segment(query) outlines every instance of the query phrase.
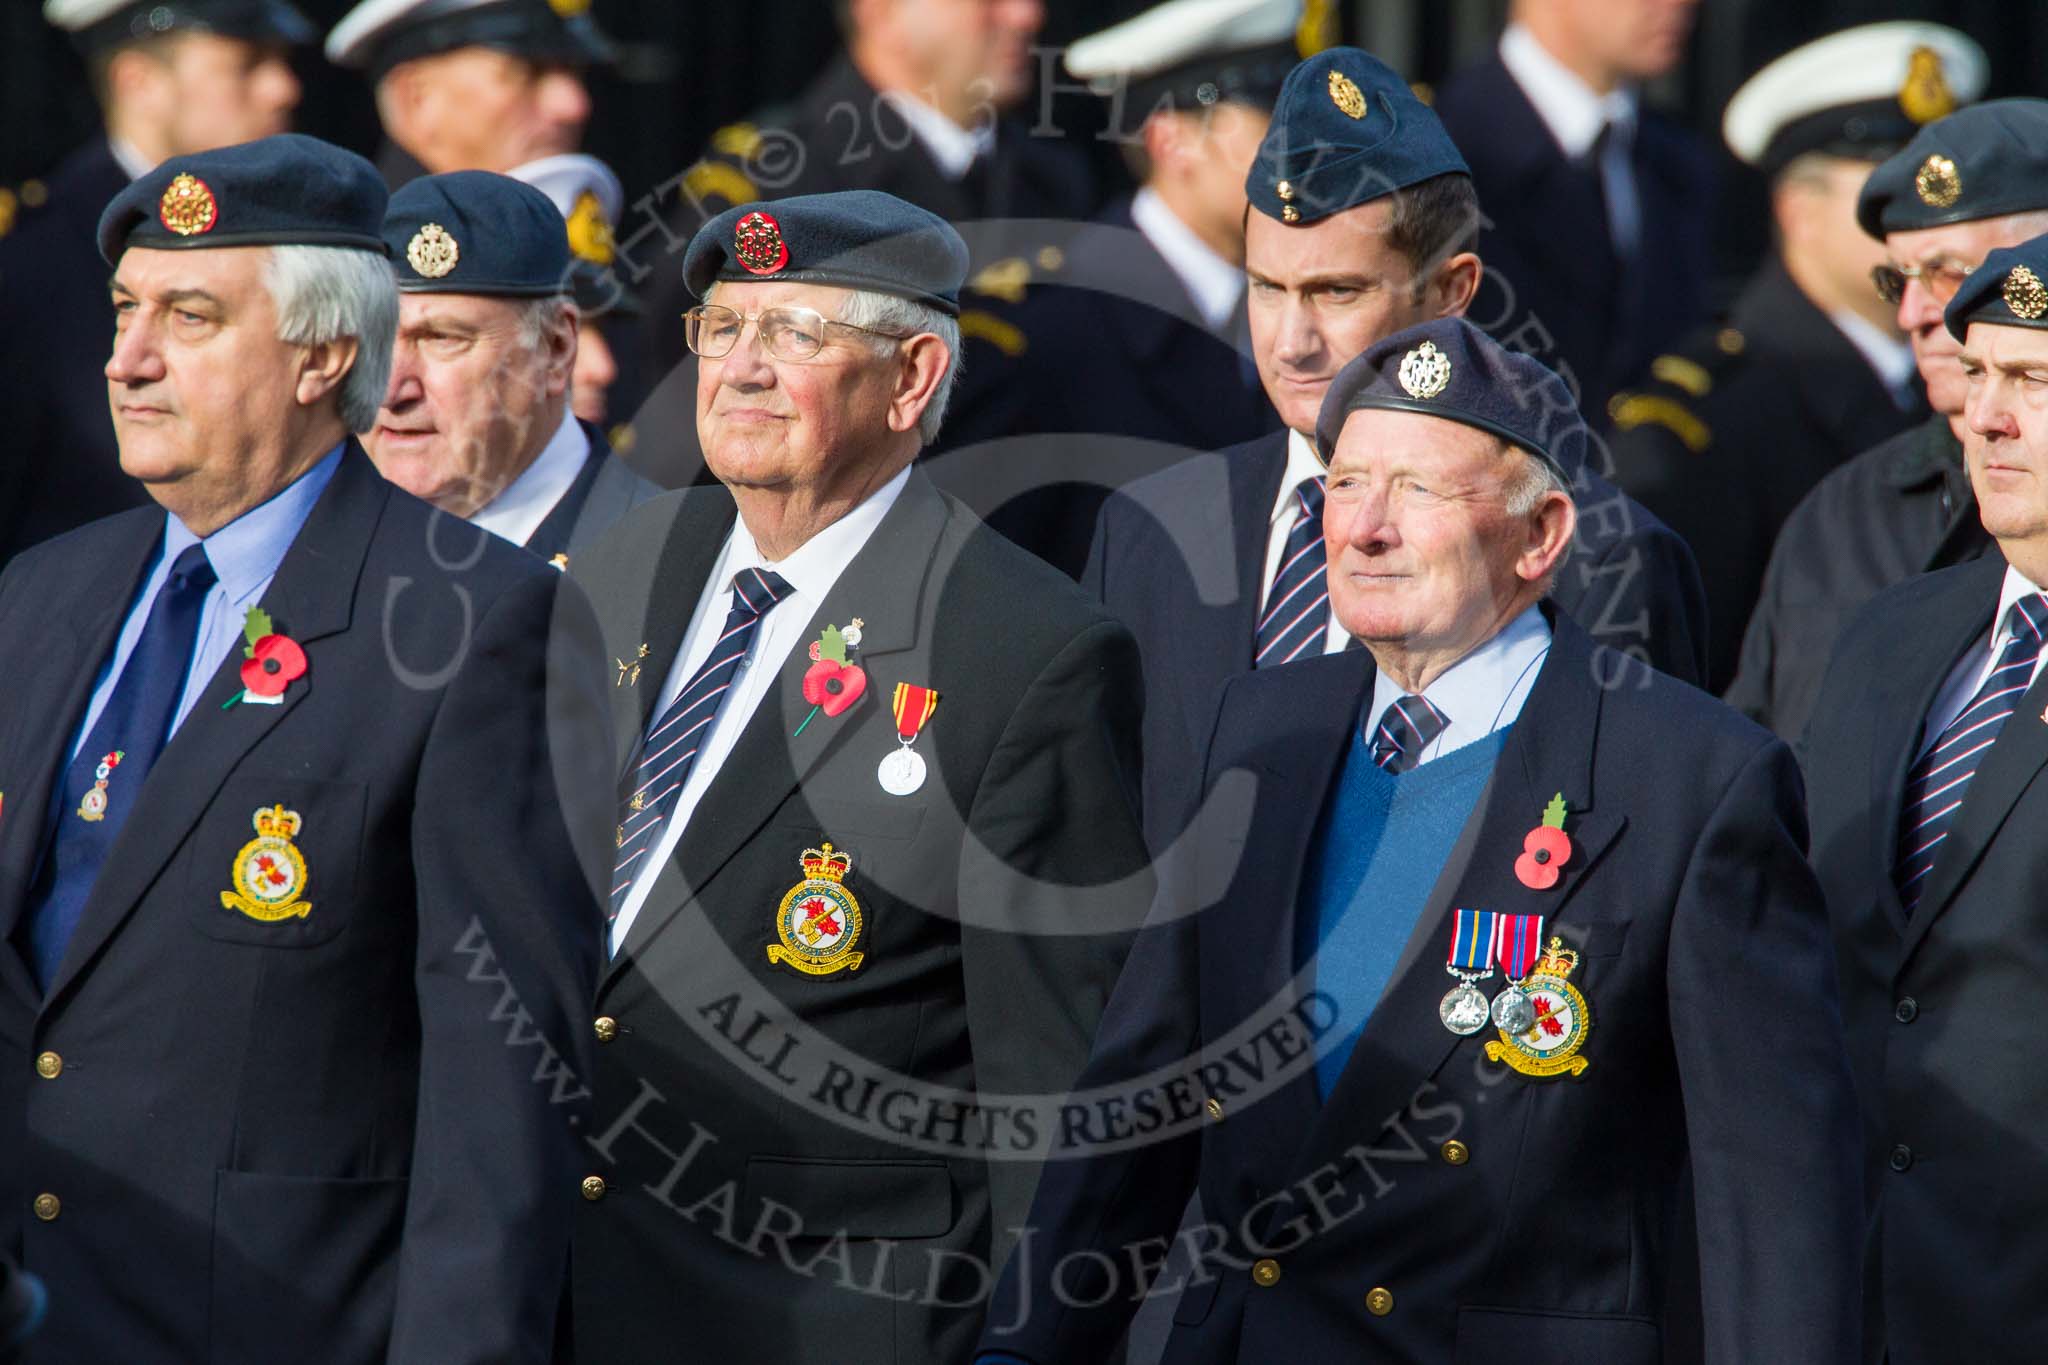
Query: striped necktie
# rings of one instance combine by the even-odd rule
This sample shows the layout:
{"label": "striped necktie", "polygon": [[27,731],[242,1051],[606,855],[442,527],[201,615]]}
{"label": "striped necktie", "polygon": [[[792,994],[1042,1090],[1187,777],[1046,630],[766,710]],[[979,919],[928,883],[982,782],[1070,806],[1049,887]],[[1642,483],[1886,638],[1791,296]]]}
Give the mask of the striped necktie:
{"label": "striped necktie", "polygon": [[2029,686],[2048,631],[2048,596],[2037,593],[2013,603],[2005,622],[2010,636],[1976,694],[1913,766],[1906,786],[1894,879],[1908,916],[1916,910],[1929,873],[1964,801],[1970,781]]}
{"label": "striped necktie", "polygon": [[622,796],[617,835],[617,852],[607,922],[615,920],[639,874],[641,861],[655,846],[684,785],[766,613],[794,589],[774,572],[751,567],[735,575],[732,585],[732,603],[722,631],[705,660],[647,734],[630,783]]}
{"label": "striped necktie", "polygon": [[1371,752],[1374,763],[1383,770],[1398,775],[1416,767],[1424,749],[1448,727],[1449,718],[1420,694],[1405,694],[1387,708],[1372,739]]}
{"label": "striped necktie", "polygon": [[1284,543],[1279,567],[1268,595],[1268,605],[1256,628],[1254,667],[1266,667],[1321,654],[1329,617],[1326,559],[1322,522],[1326,480],[1317,477],[1303,481],[1294,491],[1299,514]]}

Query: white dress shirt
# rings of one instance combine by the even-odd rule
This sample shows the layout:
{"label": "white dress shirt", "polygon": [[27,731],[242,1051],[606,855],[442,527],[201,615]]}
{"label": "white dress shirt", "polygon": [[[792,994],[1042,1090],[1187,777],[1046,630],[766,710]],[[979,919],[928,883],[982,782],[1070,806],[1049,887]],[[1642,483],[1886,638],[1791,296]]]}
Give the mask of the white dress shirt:
{"label": "white dress shirt", "polygon": [[566,408],[560,425],[533,462],[492,501],[469,518],[471,522],[516,545],[525,545],[574,483],[590,451],[589,439],[572,412]]}
{"label": "white dress shirt", "polygon": [[[721,632],[732,601],[731,583],[736,574],[754,567],[777,572],[792,588],[762,619],[662,833],[642,863],[610,932],[613,952],[621,944],[660,871],[672,857],[691,816],[764,697],[768,695],[793,651],[802,643],[808,624],[849,562],[861,551],[908,481],[909,466],[849,513],[819,532],[779,563],[765,560],[742,519],[737,519],[700,594],[681,648],[664,684],[649,723],[656,724],[708,657]],[[876,603],[872,610],[887,610],[890,604]]]}
{"label": "white dress shirt", "polygon": [[130,142],[110,134],[108,138],[109,149],[114,159],[131,181],[140,178],[154,168],[154,164]]}
{"label": "white dress shirt", "polygon": [[[1417,764],[1433,760],[1490,735],[1517,720],[1552,642],[1552,632],[1538,605],[1529,606],[1489,640],[1459,660],[1425,688],[1421,694],[1447,718],[1448,724],[1425,748]],[[1365,731],[1368,739],[1375,734],[1387,709],[1405,694],[1383,671],[1377,675]]]}
{"label": "white dress shirt", "polygon": [[965,176],[977,158],[987,154],[993,147],[995,138],[992,118],[973,129],[964,128],[934,107],[904,91],[887,91],[880,94],[904,119],[913,134],[948,180],[958,181]]}
{"label": "white dress shirt", "polygon": [[[1932,746],[1944,730],[1958,717],[1985,681],[1997,657],[2012,637],[2009,618],[2012,606],[2023,597],[2039,593],[2043,590],[2010,565],[2005,574],[1996,614],[1988,632],[1953,667],[1929,711],[1915,755],[1916,759]],[[2048,663],[2048,649],[2044,649],[2029,676],[2029,685],[2039,677],[2043,665]]]}
{"label": "white dress shirt", "polygon": [[1566,156],[1576,160],[1588,155],[1604,127],[1614,127],[1600,164],[1611,238],[1617,251],[1624,255],[1634,255],[1641,233],[1641,206],[1630,157],[1638,118],[1638,93],[1628,86],[1600,95],[1545,48],[1525,26],[1510,24],[1498,44],[1500,58]]}
{"label": "white dress shirt", "polygon": [[1212,330],[1221,331],[1229,321],[1246,287],[1245,270],[1220,256],[1171,210],[1162,198],[1149,187],[1138,190],[1130,207],[1133,221],[1182,283],[1204,321]]}
{"label": "white dress shirt", "polygon": [[[1287,434],[1287,461],[1269,521],[1269,531],[1259,591],[1259,614],[1263,613],[1282,560],[1286,540],[1302,515],[1295,491],[1307,480],[1324,477],[1326,471],[1308,438],[1290,428]],[[1336,653],[1347,647],[1350,638],[1331,611],[1322,654]]]}
{"label": "white dress shirt", "polygon": [[1911,408],[1915,394],[1914,381],[1917,374],[1917,366],[1908,341],[1872,323],[1851,309],[1840,309],[1829,314],[1830,319],[1866,360],[1901,408]]}

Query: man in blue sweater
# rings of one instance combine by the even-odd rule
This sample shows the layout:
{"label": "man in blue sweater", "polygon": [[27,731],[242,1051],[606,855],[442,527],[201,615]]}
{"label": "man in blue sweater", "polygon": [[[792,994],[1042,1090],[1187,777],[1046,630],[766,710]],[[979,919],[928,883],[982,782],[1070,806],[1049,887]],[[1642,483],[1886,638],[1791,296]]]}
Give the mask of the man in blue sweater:
{"label": "man in blue sweater", "polygon": [[1238,677],[1225,690],[1209,737],[1193,856],[1164,870],[1159,901],[1125,968],[1068,1111],[1096,1120],[1069,1125],[990,1308],[982,1364],[1081,1365],[1106,1359],[1165,1255],[1183,1201],[1199,1186],[1205,1221],[1179,1234],[1198,1260],[1180,1295],[1166,1365],[1527,1360],[1649,1365],[1672,1360],[1846,1362],[1858,1359],[1859,1163],[1853,1103],[1820,893],[1807,864],[1798,775],[1786,746],[1703,694],[1600,647],[1544,598],[1576,526],[1570,488],[1588,438],[1561,379],[1454,318],[1403,330],[1370,348],[1333,381],[1316,432],[1329,480],[1324,523],[1331,611],[1366,647]]}

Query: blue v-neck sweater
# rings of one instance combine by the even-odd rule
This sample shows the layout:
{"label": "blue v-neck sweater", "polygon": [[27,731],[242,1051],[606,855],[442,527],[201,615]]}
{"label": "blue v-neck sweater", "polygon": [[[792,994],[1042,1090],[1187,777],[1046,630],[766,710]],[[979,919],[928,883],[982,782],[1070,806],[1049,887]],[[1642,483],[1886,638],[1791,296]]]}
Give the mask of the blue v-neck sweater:
{"label": "blue v-neck sweater", "polygon": [[1296,915],[1297,963],[1314,962],[1304,987],[1311,986],[1333,1000],[1339,1013],[1316,1062],[1320,1094],[1328,1096],[1391,976],[1451,852],[1484,791],[1509,731],[1507,727],[1397,777],[1375,766],[1361,729],[1355,727],[1343,770],[1324,809],[1308,857]]}

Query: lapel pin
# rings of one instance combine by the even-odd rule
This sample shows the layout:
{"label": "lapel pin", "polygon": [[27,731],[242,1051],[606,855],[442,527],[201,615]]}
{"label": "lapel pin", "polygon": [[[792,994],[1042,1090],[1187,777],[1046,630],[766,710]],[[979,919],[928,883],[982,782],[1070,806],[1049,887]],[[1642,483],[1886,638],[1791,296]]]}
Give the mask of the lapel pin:
{"label": "lapel pin", "polygon": [[639,645],[637,653],[631,661],[615,658],[618,675],[615,681],[615,687],[636,686],[641,669],[641,661],[648,657],[649,647],[644,641]]}
{"label": "lapel pin", "polygon": [[1541,822],[1525,836],[1523,850],[1514,865],[1515,874],[1524,886],[1537,890],[1546,890],[1556,885],[1560,878],[1562,868],[1572,855],[1572,843],[1562,827],[1567,811],[1563,796],[1559,792],[1546,807]]}
{"label": "lapel pin", "polygon": [[222,705],[223,711],[239,703],[271,705],[281,705],[288,684],[306,675],[308,664],[303,648],[294,640],[275,630],[272,618],[260,606],[251,608],[244,614],[245,658],[240,671],[244,689]]}
{"label": "lapel pin", "polygon": [[76,813],[81,820],[91,823],[103,821],[108,805],[108,789],[110,778],[125,756],[124,751],[117,750],[105,755],[96,766],[94,771],[95,785],[85,792]]}
{"label": "lapel pin", "polygon": [[813,706],[791,737],[800,736],[821,710],[827,717],[837,717],[856,703],[866,689],[865,671],[849,659],[848,650],[859,646],[863,621],[856,616],[844,630],[828,624],[821,633],[820,639],[811,643],[808,652],[811,662],[802,679],[802,697]]}

